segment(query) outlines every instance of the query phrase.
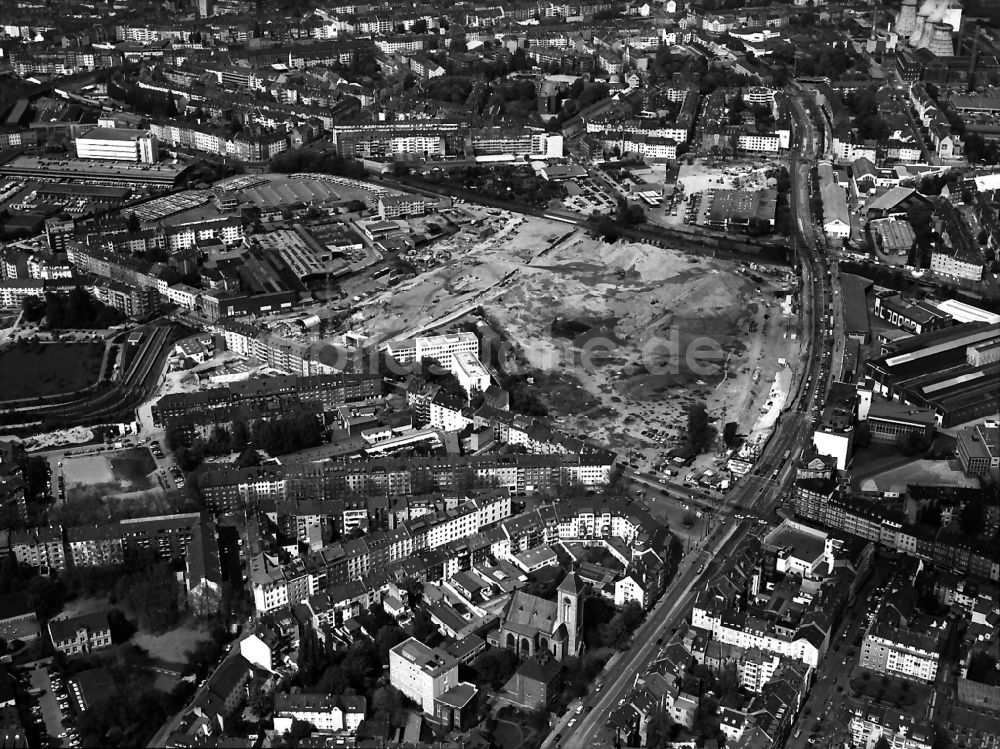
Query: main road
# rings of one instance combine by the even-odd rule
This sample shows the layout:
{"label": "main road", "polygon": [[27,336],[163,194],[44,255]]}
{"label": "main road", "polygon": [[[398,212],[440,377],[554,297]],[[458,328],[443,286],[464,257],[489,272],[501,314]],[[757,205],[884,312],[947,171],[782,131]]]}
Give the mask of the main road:
{"label": "main road", "polygon": [[819,143],[805,110],[794,91],[791,95],[796,126],[795,141],[789,167],[791,182],[790,207],[795,217],[794,241],[802,272],[802,334],[807,345],[794,392],[757,464],[757,470],[734,487],[721,511],[723,522],[701,548],[693,551],[634,637],[632,645],[609,670],[602,688],[585,698],[582,712],[567,711],[541,747],[545,748],[588,749],[611,744],[609,732],[605,729],[612,711],[622,703],[673,630],[690,615],[694,591],[701,590],[738,546],[762,527],[758,519],[749,517],[735,524],[727,524],[725,514],[739,507],[765,519],[775,510],[794,480],[795,461],[784,457],[797,455],[800,446],[808,444],[814,421],[809,412],[824,399],[831,374],[822,354],[829,340],[824,317],[832,299],[826,268],[815,250],[815,239],[809,205],[809,180],[811,160]]}

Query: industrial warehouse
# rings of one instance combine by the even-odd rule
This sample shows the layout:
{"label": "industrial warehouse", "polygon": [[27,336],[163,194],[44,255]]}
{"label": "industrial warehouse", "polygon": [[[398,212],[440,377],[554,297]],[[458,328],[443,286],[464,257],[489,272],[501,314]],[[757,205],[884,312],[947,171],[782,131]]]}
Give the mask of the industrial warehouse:
{"label": "industrial warehouse", "polygon": [[996,386],[1000,378],[1000,324],[977,323],[973,322],[910,337],[888,345],[886,354],[868,362],[868,371],[877,383],[877,392],[885,397],[908,404],[934,409],[941,427],[946,427],[995,414],[1000,404],[1000,394]]}

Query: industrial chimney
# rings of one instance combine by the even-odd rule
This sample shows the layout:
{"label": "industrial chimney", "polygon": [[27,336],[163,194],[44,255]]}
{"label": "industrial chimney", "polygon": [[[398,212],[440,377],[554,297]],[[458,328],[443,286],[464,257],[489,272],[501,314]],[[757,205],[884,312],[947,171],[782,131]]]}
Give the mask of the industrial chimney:
{"label": "industrial chimney", "polygon": [[927,49],[937,57],[950,57],[954,56],[954,48],[952,38],[952,29],[950,25],[946,23],[927,24],[932,29],[927,47]]}
{"label": "industrial chimney", "polygon": [[925,26],[926,18],[923,16],[917,15],[913,32],[909,35],[908,44],[913,47],[917,47]]}
{"label": "industrial chimney", "polygon": [[916,0],[904,0],[895,22],[895,30],[900,38],[907,38],[912,34],[915,29],[917,16],[917,11]]}

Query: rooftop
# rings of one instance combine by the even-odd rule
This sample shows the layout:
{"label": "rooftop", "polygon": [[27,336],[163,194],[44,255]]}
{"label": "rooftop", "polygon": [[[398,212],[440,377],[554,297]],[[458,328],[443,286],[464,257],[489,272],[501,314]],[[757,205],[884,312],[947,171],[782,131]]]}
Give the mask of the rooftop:
{"label": "rooftop", "polygon": [[419,668],[427,674],[435,676],[457,666],[457,660],[444,650],[430,648],[415,638],[411,637],[393,648],[392,652]]}
{"label": "rooftop", "polygon": [[97,140],[132,141],[142,137],[149,136],[151,132],[144,130],[120,129],[116,128],[96,127],[88,131],[77,139]]}

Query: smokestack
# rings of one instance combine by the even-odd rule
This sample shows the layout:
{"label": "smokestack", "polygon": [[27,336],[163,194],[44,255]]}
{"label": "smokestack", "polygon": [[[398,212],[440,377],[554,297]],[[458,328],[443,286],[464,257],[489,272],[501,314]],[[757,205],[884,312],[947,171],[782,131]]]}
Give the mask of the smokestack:
{"label": "smokestack", "polygon": [[926,20],[924,16],[918,15],[915,22],[914,30],[910,35],[908,41],[909,45],[913,47],[917,46],[923,32]]}
{"label": "smokestack", "polygon": [[916,0],[904,0],[896,19],[895,26],[897,35],[901,38],[907,38],[914,32],[917,20],[916,7]]}
{"label": "smokestack", "polygon": [[954,50],[952,38],[952,29],[949,24],[941,22],[927,25],[932,29],[927,49],[937,57],[950,57],[954,56]]}

